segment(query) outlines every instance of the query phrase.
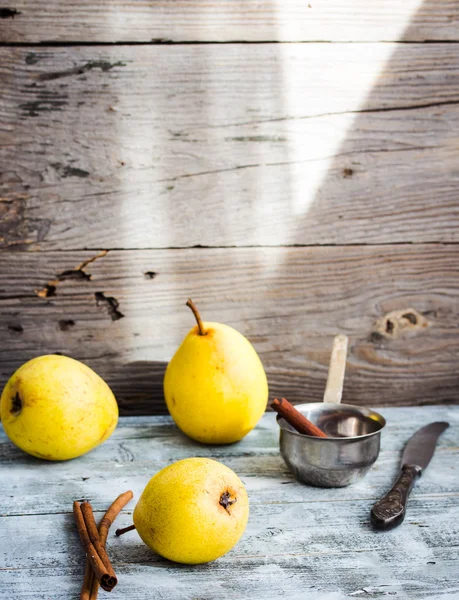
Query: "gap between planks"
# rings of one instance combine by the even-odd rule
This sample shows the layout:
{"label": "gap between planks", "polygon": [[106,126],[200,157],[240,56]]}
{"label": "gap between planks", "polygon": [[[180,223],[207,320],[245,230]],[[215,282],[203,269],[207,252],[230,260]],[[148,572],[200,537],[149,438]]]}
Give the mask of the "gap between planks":
{"label": "gap between planks", "polygon": [[[222,249],[226,250],[253,249],[269,249],[312,248],[369,247],[374,248],[392,246],[396,247],[429,245],[434,246],[454,246],[459,245],[459,241],[449,241],[445,242],[441,241],[432,240],[430,241],[383,242],[335,243],[325,243],[269,245],[265,244],[259,245],[201,245],[179,246],[157,247],[153,246],[139,247],[89,247],[50,249],[23,248],[15,249],[14,246],[0,248],[0,254],[3,253],[13,252],[18,254],[22,252],[27,253],[38,253],[42,255],[60,253],[83,252],[130,252],[153,251],[161,251],[214,250]],[[36,297],[34,294],[29,297]]]}
{"label": "gap between planks", "polygon": [[434,44],[459,44],[459,40],[437,40],[433,39],[417,40],[382,40],[378,41],[356,40],[323,40],[317,39],[301,40],[297,41],[293,40],[259,40],[249,41],[245,40],[205,41],[178,41],[163,39],[148,41],[135,41],[135,40],[119,42],[99,41],[75,41],[61,42],[52,40],[39,42],[0,42],[0,48],[32,48],[36,47],[41,49],[46,48],[85,47],[108,47],[143,46],[178,46],[209,45],[257,45],[280,44],[345,44],[349,45],[362,44],[398,44],[411,45]]}
{"label": "gap between planks", "polygon": [[70,43],[83,39],[87,42],[118,43],[131,42],[150,43],[243,42],[307,42],[315,38],[326,43],[334,41],[392,41],[401,37],[407,42],[442,41],[455,41],[458,37],[456,25],[459,17],[455,3],[450,0],[397,2],[393,0],[369,3],[362,0],[333,0],[325,3],[303,2],[299,0],[281,0],[211,2],[202,0],[152,3],[112,0],[100,0],[94,4],[86,0],[68,4],[51,0],[16,0],[12,9],[3,9],[5,41],[24,43],[24,41]]}

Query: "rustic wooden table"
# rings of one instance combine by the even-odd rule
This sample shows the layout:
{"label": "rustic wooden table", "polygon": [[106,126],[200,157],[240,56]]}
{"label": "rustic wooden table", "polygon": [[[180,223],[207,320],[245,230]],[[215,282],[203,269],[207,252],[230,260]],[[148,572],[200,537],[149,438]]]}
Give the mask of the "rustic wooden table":
{"label": "rustic wooden table", "polygon": [[[151,553],[134,531],[119,539],[110,534],[108,548],[120,581],[112,597],[128,599],[264,599],[307,599],[378,598],[385,595],[400,598],[459,598],[459,406],[421,407],[381,409],[388,422],[382,438],[382,450],[377,463],[362,481],[347,488],[327,490],[303,486],[294,480],[278,454],[278,433],[273,414],[266,414],[256,429],[238,444],[224,447],[201,446],[182,435],[168,417],[122,417],[115,433],[104,445],[80,459],[62,463],[45,463],[21,453],[0,431],[1,533],[0,597],[12,599],[77,599],[82,579],[84,559],[71,514],[72,500],[88,498],[100,515],[120,492],[132,488],[136,500],[150,477],[162,467],[181,458],[199,455],[219,459],[238,473],[246,484],[252,505],[248,529],[239,544],[226,556],[212,564],[190,567],[173,564]],[[368,521],[371,504],[388,488],[397,471],[401,451],[410,435],[419,427],[435,420],[447,420],[452,425],[442,436],[432,462],[413,491],[405,524],[392,532],[373,532]],[[134,501],[117,519],[118,527],[130,524]]]}

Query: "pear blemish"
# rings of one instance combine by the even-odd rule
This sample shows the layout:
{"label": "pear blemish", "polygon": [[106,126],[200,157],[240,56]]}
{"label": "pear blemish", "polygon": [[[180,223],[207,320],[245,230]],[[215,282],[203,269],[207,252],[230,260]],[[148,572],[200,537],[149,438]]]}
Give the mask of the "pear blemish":
{"label": "pear blemish", "polygon": [[15,416],[19,415],[22,409],[22,401],[20,396],[18,392],[17,391],[12,400],[11,408],[10,413]]}

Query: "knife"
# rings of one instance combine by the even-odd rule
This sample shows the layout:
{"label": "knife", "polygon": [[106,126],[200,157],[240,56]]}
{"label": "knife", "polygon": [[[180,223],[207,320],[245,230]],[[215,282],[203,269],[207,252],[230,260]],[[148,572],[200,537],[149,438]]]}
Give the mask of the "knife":
{"label": "knife", "polygon": [[449,423],[443,422],[434,422],[418,430],[409,440],[403,453],[401,464],[401,471],[391,491],[374,505],[371,511],[371,522],[376,529],[389,530],[401,524],[405,518],[407,499],[416,480],[428,465],[434,453],[438,439],[442,432],[449,427]]}

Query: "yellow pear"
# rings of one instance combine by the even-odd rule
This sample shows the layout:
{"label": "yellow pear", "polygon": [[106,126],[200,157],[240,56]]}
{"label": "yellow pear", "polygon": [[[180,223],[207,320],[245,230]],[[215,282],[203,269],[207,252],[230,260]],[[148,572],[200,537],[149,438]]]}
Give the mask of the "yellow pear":
{"label": "yellow pear", "polygon": [[220,444],[236,442],[252,430],[266,409],[268,397],[268,387],[266,375],[259,357],[250,342],[236,330],[224,324],[209,322],[203,323],[193,302],[189,300],[187,304],[193,311],[198,323],[187,335],[168,365],[164,381],[164,391],[168,410],[180,429],[190,437],[200,442],[212,444]]}
{"label": "yellow pear", "polygon": [[107,439],[116,427],[118,419],[118,408],[116,400],[108,385],[92,370],[81,362],[65,356],[53,355],[46,355],[32,359],[20,367],[12,376],[6,385],[1,396],[0,413],[3,426],[10,440],[20,448],[33,456],[50,460],[63,460],[75,458],[89,451]]}
{"label": "yellow pear", "polygon": [[247,525],[249,510],[248,498],[244,485],[233,471],[217,461],[205,458],[188,458],[177,462],[161,470],[148,483],[135,508],[133,516],[134,525],[143,541],[156,553],[172,561],[189,564],[197,564],[213,561],[228,552],[240,539]]}

